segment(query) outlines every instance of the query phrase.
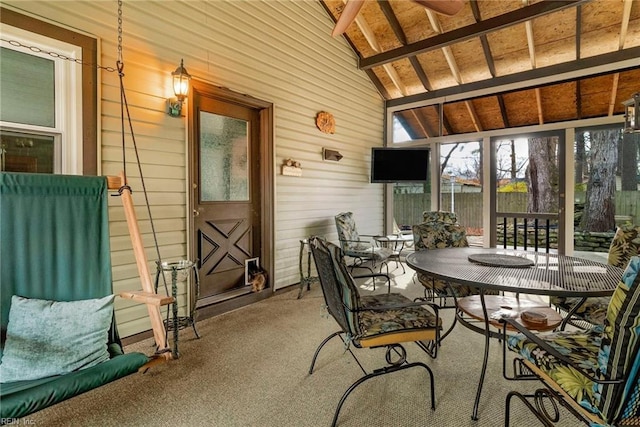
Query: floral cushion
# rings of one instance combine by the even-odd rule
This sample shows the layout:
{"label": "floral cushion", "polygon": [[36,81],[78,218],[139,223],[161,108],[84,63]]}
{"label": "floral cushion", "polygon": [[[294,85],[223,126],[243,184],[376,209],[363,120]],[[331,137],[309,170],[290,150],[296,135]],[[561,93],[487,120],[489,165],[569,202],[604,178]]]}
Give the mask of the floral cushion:
{"label": "floral cushion", "polygon": [[363,245],[359,243],[360,239],[352,212],[344,212],[335,216],[335,220],[339,239],[343,244],[343,249],[361,250]]}
{"label": "floral cushion", "polygon": [[[612,240],[608,255],[608,264],[624,269],[627,265],[631,257],[635,255],[640,255],[640,226],[635,226],[623,225],[618,228]],[[603,323],[605,318],[610,299],[609,297],[588,298],[578,310],[574,313],[574,317],[588,322],[595,325]],[[580,301],[580,298],[564,297],[551,297],[550,302],[567,313]]]}
{"label": "floral cushion", "polygon": [[[593,297],[587,299],[578,309],[573,315],[576,318],[587,321],[593,325],[603,324],[606,317],[607,308],[611,297]],[[550,299],[550,303],[568,313],[574,306],[580,302],[582,298],[576,297],[562,297],[552,296]]]}
{"label": "floral cushion", "polygon": [[[516,334],[509,337],[507,341],[509,349],[515,352],[535,365],[545,373],[582,406],[591,412],[596,412],[597,398],[593,389],[593,382],[571,367],[561,363],[555,358],[539,347],[536,343],[529,340],[522,334]],[[599,326],[583,332],[575,332],[563,331],[537,335],[542,339],[589,373],[596,376],[598,367],[598,352],[601,345],[603,328]]]}
{"label": "floral cushion", "polygon": [[634,226],[625,225],[617,227],[618,228],[610,246],[608,257],[608,264],[616,266],[624,269],[632,256],[636,255],[640,255],[640,226]]}
{"label": "floral cushion", "polygon": [[449,247],[469,247],[465,228],[460,225],[434,222],[426,222],[413,226],[414,241],[416,250],[429,249],[437,249]]}
{"label": "floral cushion", "polygon": [[436,222],[448,224],[457,224],[457,216],[455,212],[439,211],[423,211],[423,222]]}
{"label": "floral cushion", "polygon": [[[451,247],[468,247],[465,228],[459,225],[441,222],[426,222],[413,226],[414,240],[414,245],[416,250],[437,249]],[[450,297],[448,296],[462,297],[477,294],[477,290],[469,286],[445,281],[439,279],[435,279],[431,276],[423,273],[418,273],[418,279],[424,287],[430,290],[432,289],[439,297]],[[432,214],[446,214],[446,212],[429,212]]]}
{"label": "floral cushion", "polygon": [[[369,338],[376,335],[393,332],[399,330],[433,328],[439,326],[436,317],[432,312],[421,306],[415,306],[413,307],[406,307],[399,309],[390,309],[382,311],[376,310],[364,310],[360,312],[358,317],[359,325],[359,334],[356,339]],[[361,296],[361,303],[363,308],[381,306],[411,304],[412,302],[409,298],[397,293],[384,294]]]}
{"label": "floral cushion", "polygon": [[534,364],[543,371],[583,407],[609,423],[621,414],[623,418],[634,418],[634,425],[640,425],[640,394],[638,379],[633,380],[633,374],[640,370],[640,359],[638,355],[638,340],[640,333],[640,257],[634,256],[630,261],[611,299],[604,324],[583,332],[572,332],[566,331],[537,335],[594,377],[602,379],[613,379],[626,378],[626,382],[619,384],[600,384],[590,380],[570,366],[565,365],[522,334],[512,335],[507,342],[509,348]]}

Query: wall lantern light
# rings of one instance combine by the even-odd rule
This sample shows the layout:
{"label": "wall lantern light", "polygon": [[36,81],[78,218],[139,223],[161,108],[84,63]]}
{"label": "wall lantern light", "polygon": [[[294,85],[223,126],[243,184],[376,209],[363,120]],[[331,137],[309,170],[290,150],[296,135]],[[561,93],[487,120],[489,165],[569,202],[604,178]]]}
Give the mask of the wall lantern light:
{"label": "wall lantern light", "polygon": [[625,107],[625,117],[624,132],[627,133],[640,132],[640,92],[632,95],[632,98],[622,103]]}
{"label": "wall lantern light", "polygon": [[183,65],[183,60],[181,59],[180,66],[172,73],[173,87],[174,93],[176,97],[168,100],[169,109],[168,114],[173,117],[180,117],[183,103],[189,92],[189,82],[191,77]]}

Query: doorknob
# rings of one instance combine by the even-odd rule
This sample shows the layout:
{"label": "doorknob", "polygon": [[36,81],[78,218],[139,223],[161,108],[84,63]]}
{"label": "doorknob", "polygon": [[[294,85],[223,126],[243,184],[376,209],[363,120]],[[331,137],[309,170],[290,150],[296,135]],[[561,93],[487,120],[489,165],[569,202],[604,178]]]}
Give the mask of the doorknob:
{"label": "doorknob", "polygon": [[193,216],[195,217],[199,216],[200,212],[199,210],[194,209],[193,212]]}

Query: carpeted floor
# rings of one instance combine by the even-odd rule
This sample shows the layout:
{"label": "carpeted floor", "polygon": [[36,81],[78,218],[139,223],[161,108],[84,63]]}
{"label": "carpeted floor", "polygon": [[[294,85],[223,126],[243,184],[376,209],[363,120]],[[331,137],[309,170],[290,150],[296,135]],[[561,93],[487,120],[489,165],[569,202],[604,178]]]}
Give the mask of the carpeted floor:
{"label": "carpeted floor", "polygon": [[[314,374],[307,374],[311,358],[318,344],[338,326],[324,312],[322,295],[317,284],[298,301],[297,288],[239,310],[199,322],[198,328],[202,338],[198,340],[190,329],[181,331],[180,344],[181,358],[155,368],[145,374],[135,374],[22,419],[37,426],[155,426],[285,427],[330,426],[336,404],[349,385],[361,376],[361,371],[336,338],[321,351]],[[502,379],[502,350],[498,340],[491,341],[491,358],[480,406],[479,421],[470,418],[482,361],[483,337],[459,325],[443,343],[437,359],[433,360],[412,345],[406,345],[410,361],[423,361],[434,370],[436,407],[434,412],[429,407],[428,377],[424,370],[416,368],[369,380],[353,392],[345,403],[338,422],[340,426],[401,426],[503,426],[505,396],[509,390],[535,390],[536,382],[513,383]],[[393,288],[412,297],[422,294],[422,287],[411,281],[412,271],[395,276]],[[355,349],[368,370],[382,366],[385,358],[383,350]],[[519,403],[512,411],[512,426],[530,426],[539,424]],[[127,347],[127,351],[152,352],[151,341],[146,341]],[[563,413],[561,426],[581,426],[571,415]],[[362,293],[371,291],[370,283],[361,283]],[[444,310],[444,316],[451,320],[452,310]]]}

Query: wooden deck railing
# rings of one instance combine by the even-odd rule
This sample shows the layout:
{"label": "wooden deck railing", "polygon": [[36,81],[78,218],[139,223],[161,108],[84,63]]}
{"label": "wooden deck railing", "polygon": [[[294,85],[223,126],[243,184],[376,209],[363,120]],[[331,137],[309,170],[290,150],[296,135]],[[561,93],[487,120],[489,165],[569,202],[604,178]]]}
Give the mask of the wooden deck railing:
{"label": "wooden deck railing", "polygon": [[553,213],[527,213],[517,212],[513,213],[498,212],[496,215],[498,225],[502,224],[502,237],[499,231],[497,236],[498,244],[500,240],[504,248],[511,246],[515,249],[521,247],[525,250],[532,248],[536,251],[543,251],[548,253],[555,242],[557,248],[557,236],[554,243],[551,237],[553,231],[557,230],[558,220],[558,214]]}

